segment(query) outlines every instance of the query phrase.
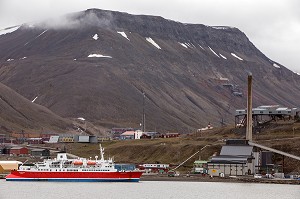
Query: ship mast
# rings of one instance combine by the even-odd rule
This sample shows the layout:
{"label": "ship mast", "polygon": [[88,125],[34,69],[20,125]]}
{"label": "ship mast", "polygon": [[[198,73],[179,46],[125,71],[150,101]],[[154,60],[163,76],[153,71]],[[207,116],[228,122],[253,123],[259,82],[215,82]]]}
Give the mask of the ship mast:
{"label": "ship mast", "polygon": [[100,152],[101,161],[104,161],[104,150],[101,145],[102,144],[99,144],[100,150],[99,148]]}

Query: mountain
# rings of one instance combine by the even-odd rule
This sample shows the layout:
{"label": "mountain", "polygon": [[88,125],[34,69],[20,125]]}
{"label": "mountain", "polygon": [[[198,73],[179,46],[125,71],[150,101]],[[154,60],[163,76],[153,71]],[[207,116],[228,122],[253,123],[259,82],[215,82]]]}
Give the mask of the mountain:
{"label": "mountain", "polygon": [[45,107],[36,104],[26,99],[11,89],[4,85],[0,83],[0,108],[1,112],[0,117],[0,129],[1,133],[17,132],[21,132],[23,130],[30,132],[56,132],[60,131],[65,132],[73,128],[71,122],[56,115]]}
{"label": "mountain", "polygon": [[145,100],[146,130],[161,130],[187,132],[205,126],[210,122],[213,126],[220,125],[221,120],[228,124],[234,122],[234,109],[245,108],[246,104],[247,75],[251,72],[253,76],[254,106],[274,104],[290,107],[297,107],[300,103],[300,76],[267,57],[255,47],[243,32],[233,27],[216,26],[214,27],[197,24],[186,24],[169,20],[156,16],[132,15],[125,13],[96,9],[90,9],[85,11],[71,14],[35,24],[25,24],[2,31],[0,38],[0,81],[31,101],[36,98],[35,103],[42,105],[64,118],[74,118],[83,117],[94,125],[108,128],[115,127],[138,127],[142,121],[143,105],[143,93],[145,93]]}

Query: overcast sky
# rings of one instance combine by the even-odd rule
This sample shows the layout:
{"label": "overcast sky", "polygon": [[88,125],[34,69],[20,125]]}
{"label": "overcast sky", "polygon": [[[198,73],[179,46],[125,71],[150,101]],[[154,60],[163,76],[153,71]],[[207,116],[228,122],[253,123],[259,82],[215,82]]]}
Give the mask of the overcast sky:
{"label": "overcast sky", "polygon": [[140,14],[155,15],[181,22],[210,25],[233,26],[238,28],[245,33],[258,49],[271,59],[280,63],[293,71],[300,72],[300,10],[300,0],[180,0],[97,0],[0,0],[0,29],[28,22],[37,21],[50,17],[60,15],[71,12],[81,11],[90,8],[95,8],[127,12],[133,14]]}

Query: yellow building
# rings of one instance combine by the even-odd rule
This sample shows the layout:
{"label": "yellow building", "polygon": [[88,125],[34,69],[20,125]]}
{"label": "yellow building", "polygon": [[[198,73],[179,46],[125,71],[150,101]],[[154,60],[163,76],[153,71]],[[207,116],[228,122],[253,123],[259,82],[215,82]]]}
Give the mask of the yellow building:
{"label": "yellow building", "polygon": [[12,170],[16,169],[17,170],[20,164],[21,166],[22,162],[18,161],[0,161],[0,173],[8,173]]}
{"label": "yellow building", "polygon": [[59,136],[59,142],[66,143],[74,143],[74,136]]}

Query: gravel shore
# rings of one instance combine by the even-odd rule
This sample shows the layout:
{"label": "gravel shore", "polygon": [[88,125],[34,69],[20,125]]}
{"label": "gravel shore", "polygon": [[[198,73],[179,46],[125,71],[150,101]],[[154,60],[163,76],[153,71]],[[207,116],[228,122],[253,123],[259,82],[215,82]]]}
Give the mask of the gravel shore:
{"label": "gravel shore", "polygon": [[178,176],[174,177],[169,177],[166,175],[142,175],[140,181],[176,181],[197,182],[221,182],[242,183],[263,183],[284,184],[296,184],[300,185],[300,180],[286,179],[267,179],[265,178],[259,179],[251,177],[222,177],[224,178],[218,177],[214,177],[212,178],[208,176],[194,175],[189,175],[189,178],[185,175]]}

